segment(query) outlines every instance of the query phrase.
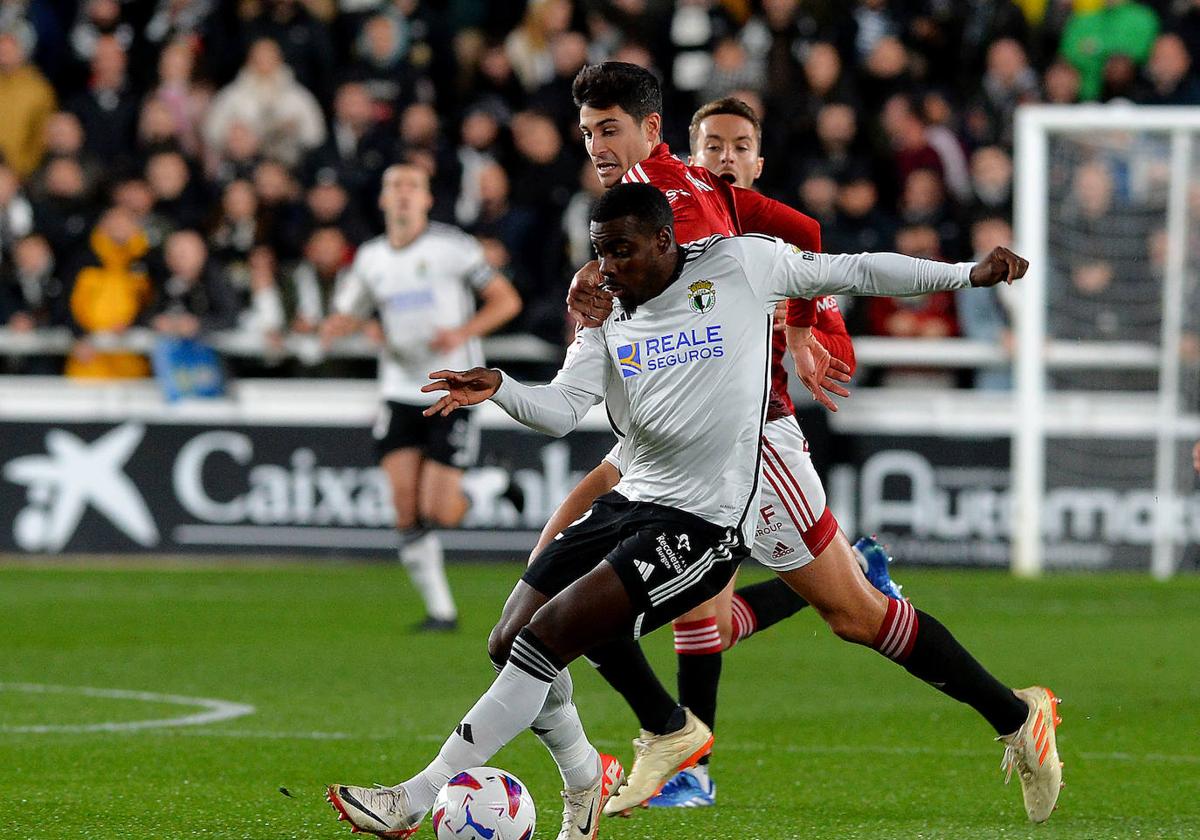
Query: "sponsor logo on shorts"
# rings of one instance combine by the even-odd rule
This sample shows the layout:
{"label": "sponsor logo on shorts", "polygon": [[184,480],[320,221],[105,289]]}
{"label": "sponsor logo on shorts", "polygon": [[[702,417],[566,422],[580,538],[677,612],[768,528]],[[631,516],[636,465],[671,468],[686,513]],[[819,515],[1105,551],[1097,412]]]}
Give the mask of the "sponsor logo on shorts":
{"label": "sponsor logo on shorts", "polygon": [[772,552],[772,558],[777,560],[789,556],[795,552],[794,548],[780,541],[777,541]]}
{"label": "sponsor logo on shorts", "polygon": [[774,521],[777,515],[773,505],[768,504],[760,507],[760,514],[761,522],[755,531],[756,538],[760,538],[768,534],[776,532],[784,527],[784,521]]}
{"label": "sponsor logo on shorts", "polygon": [[652,574],[654,569],[653,565],[645,561],[635,560],[634,563],[635,567],[643,580],[648,580]]}
{"label": "sponsor logo on shorts", "polygon": [[656,553],[658,557],[663,564],[668,567],[676,574],[680,574],[685,570],[686,565],[682,557],[678,554],[676,549],[671,547],[669,540],[665,534],[659,534],[656,538]]}

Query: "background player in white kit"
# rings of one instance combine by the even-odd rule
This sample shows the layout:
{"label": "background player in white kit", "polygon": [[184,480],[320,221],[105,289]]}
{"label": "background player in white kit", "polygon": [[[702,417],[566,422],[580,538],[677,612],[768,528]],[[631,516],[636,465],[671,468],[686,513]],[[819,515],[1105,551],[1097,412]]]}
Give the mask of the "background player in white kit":
{"label": "background player in white kit", "polygon": [[[333,313],[322,323],[321,334],[325,344],[359,329],[377,311],[385,336],[379,359],[379,379],[383,404],[373,431],[380,462],[389,479],[400,538],[399,556],[425,602],[427,616],[421,629],[446,630],[456,627],[456,610],[445,575],[441,544],[430,528],[457,526],[469,506],[461,488],[462,471],[476,458],[479,437],[468,413],[449,418],[421,416],[431,399],[420,392],[430,368],[471,367],[484,363],[479,338],[492,332],[520,313],[521,301],[511,283],[488,265],[476,239],[457,228],[428,220],[433,200],[426,171],[412,165],[393,165],[383,175],[379,203],[385,219],[386,233],[362,245],[334,294]],[[483,302],[477,312],[475,298]]]}
{"label": "background player in white kit", "polygon": [[[328,799],[357,830],[400,839],[414,835],[440,788],[457,772],[484,763],[525,728],[536,725],[554,701],[574,711],[569,698],[551,692],[572,660],[601,644],[645,634],[712,597],[725,586],[753,538],[760,444],[770,386],[771,314],[777,299],[835,293],[903,295],[1008,281],[1024,274],[1025,262],[1002,248],[977,266],[940,264],[893,255],[828,255],[805,252],[767,236],[715,237],[681,249],[675,242],[673,213],[663,193],[648,184],[622,184],[607,191],[593,211],[591,230],[605,282],[621,303],[600,328],[581,330],[562,369],[550,385],[527,387],[492,369],[433,372],[427,390],[448,392],[426,412],[443,414],[490,399],[527,426],[560,437],[568,432],[602,399],[622,440],[621,482],[537,557],[507,601],[501,623],[509,631],[489,638],[489,653],[500,674],[446,741],[435,759],[419,774],[393,787],[328,786]],[[567,792],[561,840],[592,840],[608,792],[602,761],[577,727],[587,749],[575,750],[577,767],[559,769],[592,781]],[[700,287],[706,291],[703,303],[694,300]]]}

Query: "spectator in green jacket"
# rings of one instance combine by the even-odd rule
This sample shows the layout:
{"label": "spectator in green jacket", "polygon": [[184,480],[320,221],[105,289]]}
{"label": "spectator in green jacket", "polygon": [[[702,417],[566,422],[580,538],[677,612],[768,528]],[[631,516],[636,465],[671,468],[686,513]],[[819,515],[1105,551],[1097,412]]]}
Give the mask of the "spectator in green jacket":
{"label": "spectator in green jacket", "polygon": [[1093,101],[1099,98],[1103,85],[1105,64],[1112,55],[1126,55],[1140,67],[1147,59],[1159,30],[1159,20],[1157,14],[1147,6],[1132,0],[1108,0],[1106,7],[1095,12],[1072,15],[1065,28],[1060,48],[1062,55],[1079,71],[1081,78],[1080,98],[1084,101]]}

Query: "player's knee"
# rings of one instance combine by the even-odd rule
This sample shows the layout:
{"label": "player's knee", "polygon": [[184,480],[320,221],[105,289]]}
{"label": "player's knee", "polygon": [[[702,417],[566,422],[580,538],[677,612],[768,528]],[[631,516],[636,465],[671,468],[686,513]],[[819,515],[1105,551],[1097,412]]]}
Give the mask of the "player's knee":
{"label": "player's knee", "polygon": [[718,630],[720,635],[722,651],[727,650],[733,646],[735,640],[734,637],[732,620],[725,616],[718,616]]}
{"label": "player's knee", "polygon": [[421,520],[433,527],[444,528],[454,527],[458,524],[457,519],[453,512],[439,506],[431,506],[421,509],[420,514]]}
{"label": "player's knee", "polygon": [[533,616],[528,625],[539,638],[548,639],[556,634],[564,614],[561,606],[552,600],[541,606]]}
{"label": "player's knee", "polygon": [[506,621],[503,617],[491,631],[487,644],[488,654],[492,662],[500,666],[507,662],[512,644],[521,628],[516,621]]}
{"label": "player's knee", "polygon": [[418,512],[415,500],[396,498],[394,496],[393,504],[395,515],[395,521],[396,527],[400,530],[410,529],[416,526],[418,522]]}
{"label": "player's knee", "polygon": [[840,638],[849,642],[868,645],[873,642],[876,628],[872,627],[866,617],[853,611],[834,610],[822,613],[822,616],[831,630]]}

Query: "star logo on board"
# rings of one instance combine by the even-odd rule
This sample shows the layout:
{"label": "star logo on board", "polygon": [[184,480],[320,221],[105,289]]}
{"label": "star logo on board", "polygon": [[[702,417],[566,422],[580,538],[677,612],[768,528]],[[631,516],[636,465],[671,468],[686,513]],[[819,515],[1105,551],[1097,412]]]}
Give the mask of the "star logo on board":
{"label": "star logo on board", "polygon": [[90,444],[63,429],[52,429],[45,435],[47,454],[21,456],[10,461],[3,467],[3,478],[27,488],[27,505],[13,519],[13,533],[16,544],[26,551],[59,551],[68,544],[88,507],[95,509],[124,534],[142,546],[153,546],[159,542],[159,533],[143,497],[124,471],[124,467],[145,435],[145,426],[128,423],[111,430]]}

